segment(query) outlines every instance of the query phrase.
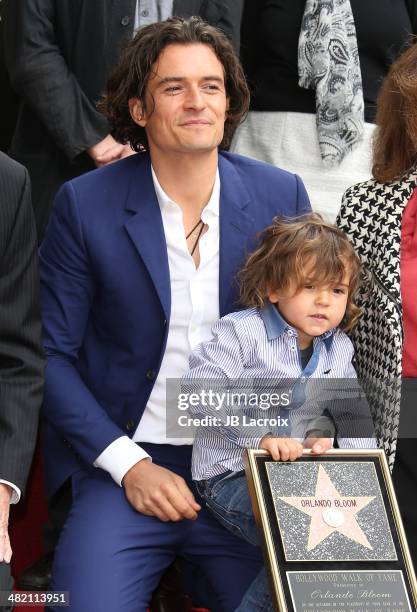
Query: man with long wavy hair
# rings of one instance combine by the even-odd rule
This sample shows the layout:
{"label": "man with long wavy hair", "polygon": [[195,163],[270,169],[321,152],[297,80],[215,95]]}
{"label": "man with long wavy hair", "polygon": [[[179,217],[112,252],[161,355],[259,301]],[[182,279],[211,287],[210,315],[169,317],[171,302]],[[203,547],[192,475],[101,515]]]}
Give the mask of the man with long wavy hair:
{"label": "man with long wavy hair", "polygon": [[114,136],[122,143],[129,142],[138,154],[69,182],[59,192],[41,253],[45,347],[48,357],[45,414],[49,427],[46,435],[57,486],[72,474],[74,501],[57,550],[53,574],[53,589],[69,591],[71,611],[108,612],[145,610],[163,569],[178,555],[198,566],[213,586],[218,601],[213,609],[234,610],[262,562],[254,548],[230,534],[213,520],[192,491],[190,432],[166,432],[166,415],[175,409],[166,391],[167,378],[179,378],[187,368],[190,349],[210,335],[211,327],[218,317],[236,308],[238,295],[233,279],[255,241],[255,235],[278,214],[292,216],[310,209],[307,196],[299,178],[262,163],[219,151],[230,139],[232,131],[248,109],[248,89],[233,46],[221,32],[193,16],[190,20],[172,19],[143,28],[125,50],[100,107],[114,126]]}

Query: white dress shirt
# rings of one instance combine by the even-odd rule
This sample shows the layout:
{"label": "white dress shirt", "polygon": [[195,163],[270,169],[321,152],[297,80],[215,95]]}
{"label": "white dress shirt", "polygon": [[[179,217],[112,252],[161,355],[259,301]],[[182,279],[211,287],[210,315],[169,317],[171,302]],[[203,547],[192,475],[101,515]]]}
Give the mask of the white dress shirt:
{"label": "white dress shirt", "polygon": [[171,311],[166,348],[158,375],[142,417],[132,439],[127,436],[122,436],[109,445],[97,458],[94,465],[108,471],[117,484],[121,485],[122,479],[128,470],[139,461],[150,456],[137,443],[145,442],[176,445],[191,444],[193,439],[167,437],[166,426],[166,411],[169,407],[166,400],[166,378],[179,379],[188,369],[188,360],[191,350],[200,343],[211,338],[212,325],[219,319],[219,216],[220,182],[218,170],[210,199],[202,212],[201,218],[208,228],[199,241],[200,263],[197,269],[188,249],[186,241],[181,208],[163,190],[152,167],[152,177],[161,212],[167,247],[171,288]]}

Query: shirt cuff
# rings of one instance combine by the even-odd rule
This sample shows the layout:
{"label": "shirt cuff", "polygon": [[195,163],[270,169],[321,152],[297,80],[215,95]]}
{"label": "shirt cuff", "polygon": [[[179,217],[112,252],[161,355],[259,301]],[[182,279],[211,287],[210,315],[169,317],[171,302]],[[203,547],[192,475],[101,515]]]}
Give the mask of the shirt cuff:
{"label": "shirt cuff", "polygon": [[122,480],[126,473],[137,463],[143,459],[147,458],[152,459],[145,451],[127,436],[122,436],[111,443],[96,459],[93,464],[94,466],[102,469],[108,472],[116,483],[122,487]]}
{"label": "shirt cuff", "polygon": [[0,484],[5,484],[11,487],[12,491],[11,497],[10,500],[10,504],[16,504],[20,501],[21,495],[21,490],[14,484],[6,480],[0,479]]}

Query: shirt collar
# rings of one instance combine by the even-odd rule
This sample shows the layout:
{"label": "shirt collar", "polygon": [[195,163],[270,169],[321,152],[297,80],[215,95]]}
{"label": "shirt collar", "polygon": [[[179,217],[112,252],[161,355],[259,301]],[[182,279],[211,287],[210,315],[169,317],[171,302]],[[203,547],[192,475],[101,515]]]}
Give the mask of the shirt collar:
{"label": "shirt collar", "polygon": [[[268,340],[272,340],[277,338],[286,332],[291,336],[298,336],[297,331],[285,321],[274,304],[268,302],[264,307],[259,310],[260,315],[262,319],[266,329]],[[322,340],[328,351],[330,350],[336,328],[334,328],[317,337],[320,340]]]}
{"label": "shirt collar", "polygon": [[[201,217],[203,221],[207,221],[210,215],[219,217],[220,191],[220,178],[218,169],[217,167],[215,180],[212,192],[208,202],[204,208]],[[173,204],[178,207],[178,204],[171,199],[161,186],[152,165],[151,167],[152,178],[156,194],[161,211],[169,205]]]}

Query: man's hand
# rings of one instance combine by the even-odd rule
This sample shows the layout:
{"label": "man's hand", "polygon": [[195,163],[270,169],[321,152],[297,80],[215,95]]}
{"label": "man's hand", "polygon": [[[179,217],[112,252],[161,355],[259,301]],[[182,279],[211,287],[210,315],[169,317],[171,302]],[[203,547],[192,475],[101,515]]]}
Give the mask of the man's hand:
{"label": "man's hand", "polygon": [[311,453],[319,455],[324,453],[328,450],[333,447],[333,442],[332,438],[321,438],[309,436],[304,440],[303,444],[304,448],[311,449]]}
{"label": "man's hand", "polygon": [[185,519],[196,520],[198,511],[202,508],[196,502],[192,493],[183,479],[173,472],[160,466],[154,464],[148,459],[143,459],[134,465],[125,475],[122,482],[128,501],[138,512],[150,516],[156,516],[162,521],[179,521]]}
{"label": "man's hand", "polygon": [[11,487],[0,482],[0,563],[3,562],[10,563],[12,552],[8,531],[9,513],[10,501],[12,493]]}
{"label": "man's hand", "polygon": [[109,134],[103,140],[89,148],[87,152],[93,160],[97,167],[100,167],[112,162],[136,153],[132,149],[129,144],[124,145],[119,143]]}
{"label": "man's hand", "polygon": [[279,438],[271,436],[265,436],[261,441],[259,447],[260,449],[267,450],[275,461],[293,461],[302,455],[303,447],[297,440],[290,438]]}

